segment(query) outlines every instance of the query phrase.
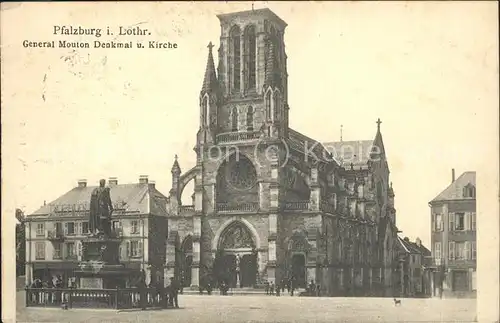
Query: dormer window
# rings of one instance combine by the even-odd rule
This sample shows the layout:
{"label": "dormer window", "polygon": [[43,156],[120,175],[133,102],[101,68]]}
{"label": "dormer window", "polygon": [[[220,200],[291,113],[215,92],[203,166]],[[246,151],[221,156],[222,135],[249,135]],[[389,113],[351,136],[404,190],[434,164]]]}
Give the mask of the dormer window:
{"label": "dormer window", "polygon": [[464,198],[475,198],[476,196],[475,186],[469,183],[463,189],[463,194]]}

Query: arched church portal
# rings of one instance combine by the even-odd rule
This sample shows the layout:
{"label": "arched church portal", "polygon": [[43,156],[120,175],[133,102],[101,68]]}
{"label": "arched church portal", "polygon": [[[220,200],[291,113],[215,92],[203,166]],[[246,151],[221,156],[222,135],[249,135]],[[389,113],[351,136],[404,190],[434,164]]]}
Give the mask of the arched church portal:
{"label": "arched church portal", "polygon": [[252,287],[256,284],[257,274],[257,256],[255,240],[251,232],[245,224],[239,221],[233,221],[223,232],[220,237],[215,262],[215,266],[216,276],[219,283],[224,282],[233,288]]}
{"label": "arched church portal", "polygon": [[184,240],[181,246],[181,260],[180,258],[181,263],[180,274],[182,283],[184,287],[189,287],[191,284],[191,270],[193,259],[193,254],[192,252],[193,248],[193,244],[191,234],[184,239]]}
{"label": "arched church portal", "polygon": [[291,238],[288,243],[288,255],[287,260],[288,264],[288,278],[292,279],[294,286],[301,288],[305,288],[307,286],[306,265],[307,254],[309,250],[309,245],[305,236],[301,233],[295,233]]}

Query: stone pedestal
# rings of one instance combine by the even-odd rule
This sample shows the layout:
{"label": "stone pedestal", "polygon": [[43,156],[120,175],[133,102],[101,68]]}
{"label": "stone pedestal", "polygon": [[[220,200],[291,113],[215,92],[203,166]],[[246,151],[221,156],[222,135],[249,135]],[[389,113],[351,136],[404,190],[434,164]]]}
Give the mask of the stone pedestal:
{"label": "stone pedestal", "polygon": [[75,272],[80,288],[87,289],[106,289],[125,288],[129,280],[133,279],[138,280],[140,274],[139,270],[126,269],[124,265],[119,263],[119,248],[121,241],[118,239],[88,238],[82,241],[82,261],[79,265],[80,269]]}

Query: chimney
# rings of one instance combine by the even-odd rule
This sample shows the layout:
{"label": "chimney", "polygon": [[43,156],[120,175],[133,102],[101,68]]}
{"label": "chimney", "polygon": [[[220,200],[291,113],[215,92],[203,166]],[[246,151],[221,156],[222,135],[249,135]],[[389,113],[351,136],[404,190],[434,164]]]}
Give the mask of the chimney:
{"label": "chimney", "polygon": [[139,179],[139,183],[142,184],[148,184],[148,175],[140,175]]}
{"label": "chimney", "polygon": [[118,185],[118,181],[117,177],[109,177],[108,181],[109,185],[110,186],[114,186]]}
{"label": "chimney", "polygon": [[455,170],[453,167],[452,172],[452,184],[455,180]]}
{"label": "chimney", "polygon": [[150,188],[155,188],[155,182],[153,181],[149,181],[149,183],[148,183]]}
{"label": "chimney", "polygon": [[417,237],[416,239],[416,243],[420,248],[421,244],[421,239]]}
{"label": "chimney", "polygon": [[409,238],[408,237],[404,237],[404,241],[409,242]]}
{"label": "chimney", "polygon": [[85,179],[80,179],[82,180],[78,180],[78,187],[83,188],[87,186],[87,180]]}

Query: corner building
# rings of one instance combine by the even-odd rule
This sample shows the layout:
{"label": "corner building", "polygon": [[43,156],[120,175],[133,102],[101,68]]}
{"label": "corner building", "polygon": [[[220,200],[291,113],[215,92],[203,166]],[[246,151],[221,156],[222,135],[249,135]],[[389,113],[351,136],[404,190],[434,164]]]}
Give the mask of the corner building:
{"label": "corner building", "polygon": [[[323,295],[367,295],[392,296],[399,288],[393,288],[399,266],[397,260],[397,229],[395,224],[394,193],[389,182],[389,173],[379,122],[374,140],[336,142],[327,147],[289,127],[288,79],[284,35],[287,24],[270,10],[260,9],[220,15],[221,31],[217,70],[214,61],[211,42],[208,46],[208,58],[202,87],[199,97],[200,125],[196,139],[197,162],[195,167],[183,173],[176,157],[172,170],[172,187],[169,198],[169,230],[167,248],[166,277],[179,276],[184,285],[193,287],[224,280],[234,287],[259,287],[266,281],[277,283],[293,276],[296,286],[303,287],[312,281],[321,285]],[[194,184],[193,205],[181,205],[181,195],[187,183],[192,180]]]}

